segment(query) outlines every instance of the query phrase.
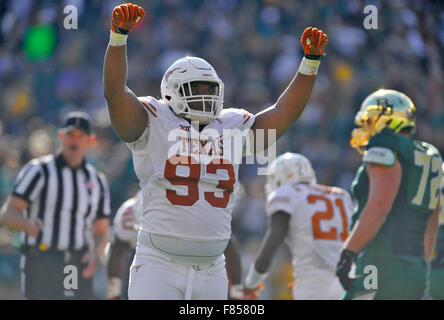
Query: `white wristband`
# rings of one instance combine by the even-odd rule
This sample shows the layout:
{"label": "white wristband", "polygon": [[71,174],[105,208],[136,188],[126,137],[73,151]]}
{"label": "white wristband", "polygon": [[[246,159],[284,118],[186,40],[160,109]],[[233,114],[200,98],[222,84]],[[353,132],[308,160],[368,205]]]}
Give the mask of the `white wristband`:
{"label": "white wristband", "polygon": [[111,29],[110,34],[110,38],[109,45],[112,46],[123,46],[127,44],[127,41],[128,35],[125,35],[114,32]]}
{"label": "white wristband", "polygon": [[121,279],[120,279],[116,277],[113,277],[108,280],[108,288],[107,293],[108,299],[109,299],[122,296],[121,295]]}
{"label": "white wristband", "polygon": [[255,263],[253,262],[250,267],[245,279],[245,288],[250,289],[256,289],[261,282],[266,278],[267,274],[268,273],[259,273],[255,268]]}
{"label": "white wristband", "polygon": [[308,59],[304,57],[301,62],[298,72],[305,75],[316,75],[320,64],[321,60],[316,60]]}
{"label": "white wristband", "polygon": [[237,285],[231,285],[229,293],[229,298],[234,299],[243,299],[244,297],[243,289],[243,285],[239,284],[235,284]]}

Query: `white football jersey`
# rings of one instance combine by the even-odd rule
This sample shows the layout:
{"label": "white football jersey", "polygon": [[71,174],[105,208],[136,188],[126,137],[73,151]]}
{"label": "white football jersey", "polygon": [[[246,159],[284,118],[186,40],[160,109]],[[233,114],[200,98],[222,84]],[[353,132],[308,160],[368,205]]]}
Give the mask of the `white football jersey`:
{"label": "white football jersey", "polygon": [[114,236],[121,240],[130,244],[133,249],[136,247],[138,230],[139,230],[141,215],[141,204],[140,197],[133,197],[124,202],[120,207],[117,212],[114,218],[113,223],[113,228]]}
{"label": "white football jersey", "polygon": [[348,236],[349,225],[353,209],[351,197],[348,192],[340,188],[320,185],[313,185],[305,183],[299,183],[290,185],[283,185],[269,195],[266,205],[266,211],[269,216],[279,211],[283,211],[291,215],[289,230],[285,240],[292,253],[292,261],[295,279],[301,275],[313,274],[319,269],[335,270],[344,242]]}
{"label": "white football jersey", "polygon": [[[141,231],[161,235],[193,240],[225,240],[230,238],[231,230],[231,213],[234,202],[233,192],[238,182],[239,161],[234,161],[235,152],[228,152],[228,144],[233,143],[223,137],[224,130],[233,129],[244,131],[250,128],[254,122],[254,115],[242,109],[224,109],[217,120],[210,121],[201,132],[193,129],[188,121],[174,113],[163,101],[150,97],[138,98],[145,107],[149,118],[148,125],[145,131],[137,141],[127,144],[132,151],[134,167],[143,193],[143,199]],[[241,152],[245,146],[245,139],[242,139]]]}

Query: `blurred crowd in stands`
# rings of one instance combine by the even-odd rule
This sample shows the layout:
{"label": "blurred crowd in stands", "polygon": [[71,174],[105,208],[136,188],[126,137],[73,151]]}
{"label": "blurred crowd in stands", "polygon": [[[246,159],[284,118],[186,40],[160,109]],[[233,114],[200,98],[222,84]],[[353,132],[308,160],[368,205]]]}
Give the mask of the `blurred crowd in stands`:
{"label": "blurred crowd in stands", "polygon": [[[349,188],[360,161],[360,155],[348,145],[355,115],[364,97],[381,87],[399,90],[411,97],[417,108],[417,137],[433,144],[444,154],[444,4],[437,0],[408,1],[320,0],[314,1],[290,0],[132,0],[146,9],[147,17],[131,32],[128,42],[129,75],[128,86],[139,96],[151,95],[160,98],[160,80],[167,67],[177,58],[187,55],[201,56],[212,64],[225,84],[225,107],[241,107],[255,113],[273,104],[298,69],[302,54],[299,39],[305,27],[314,25],[328,33],[329,41],[312,96],[302,116],[277,145],[278,154],[287,151],[302,153],[312,161],[319,183]],[[129,151],[111,128],[103,94],[102,76],[103,58],[109,38],[109,18],[117,0],[1,0],[0,5],[0,205],[10,192],[19,169],[32,158],[53,152],[58,148],[57,129],[64,115],[73,109],[82,109],[93,117],[97,141],[88,154],[88,159],[107,175],[110,184],[113,214],[125,199],[135,194],[138,187]],[[265,178],[257,175],[255,165],[242,165],[239,178],[245,189],[233,218],[233,229],[245,252],[244,266],[248,265],[266,229],[263,185]],[[18,238],[5,236],[3,229],[0,238],[0,282],[16,284],[18,270],[15,261],[8,258],[18,246]],[[377,6],[377,29],[364,29],[363,22],[366,16],[363,12],[366,5]],[[78,29],[65,29],[64,21],[69,14],[63,10],[68,5],[74,5],[78,11]],[[271,284],[268,297],[286,298],[285,289],[272,291],[278,286]],[[278,274],[281,283],[289,280],[287,263]]]}

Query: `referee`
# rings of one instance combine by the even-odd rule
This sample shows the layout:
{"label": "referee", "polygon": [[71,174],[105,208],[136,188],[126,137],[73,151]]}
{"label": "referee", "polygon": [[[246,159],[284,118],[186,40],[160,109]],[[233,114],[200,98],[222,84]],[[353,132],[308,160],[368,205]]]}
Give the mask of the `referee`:
{"label": "referee", "polygon": [[84,160],[86,150],[95,139],[91,132],[89,117],[83,112],[71,112],[66,117],[62,128],[57,132],[62,145],[62,152],[31,160],[19,173],[13,191],[0,211],[0,222],[12,230],[22,231],[21,286],[25,299],[93,299],[92,279],[99,257],[103,252],[109,237],[108,231],[109,227],[110,201],[108,186],[105,176]]}

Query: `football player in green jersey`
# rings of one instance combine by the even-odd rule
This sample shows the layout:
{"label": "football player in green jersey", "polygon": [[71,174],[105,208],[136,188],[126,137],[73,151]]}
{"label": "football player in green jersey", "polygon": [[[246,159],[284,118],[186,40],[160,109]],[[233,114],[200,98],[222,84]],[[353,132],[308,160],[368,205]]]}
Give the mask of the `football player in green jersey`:
{"label": "football player in green jersey", "polygon": [[[437,236],[436,240],[435,251],[433,259],[431,262],[428,278],[428,291],[430,298],[435,299],[444,300],[444,174],[441,180],[441,188],[440,186],[441,194],[440,210],[439,221],[439,227]],[[443,166],[443,172],[444,170],[444,164]]]}
{"label": "football player in green jersey", "polygon": [[[363,162],[352,185],[352,192],[357,202],[351,225],[352,230],[341,254],[336,273],[346,291],[343,299],[373,298],[378,299],[422,299],[425,290],[427,269],[426,263],[431,255],[438,225],[439,201],[439,187],[442,171],[442,159],[438,150],[432,145],[422,141],[414,140],[411,136],[415,129],[415,106],[409,97],[398,91],[381,89],[368,96],[363,102],[355,118],[355,124],[360,127],[352,131],[351,145],[363,154]],[[349,272],[354,261],[356,265],[355,276],[350,279]]]}

